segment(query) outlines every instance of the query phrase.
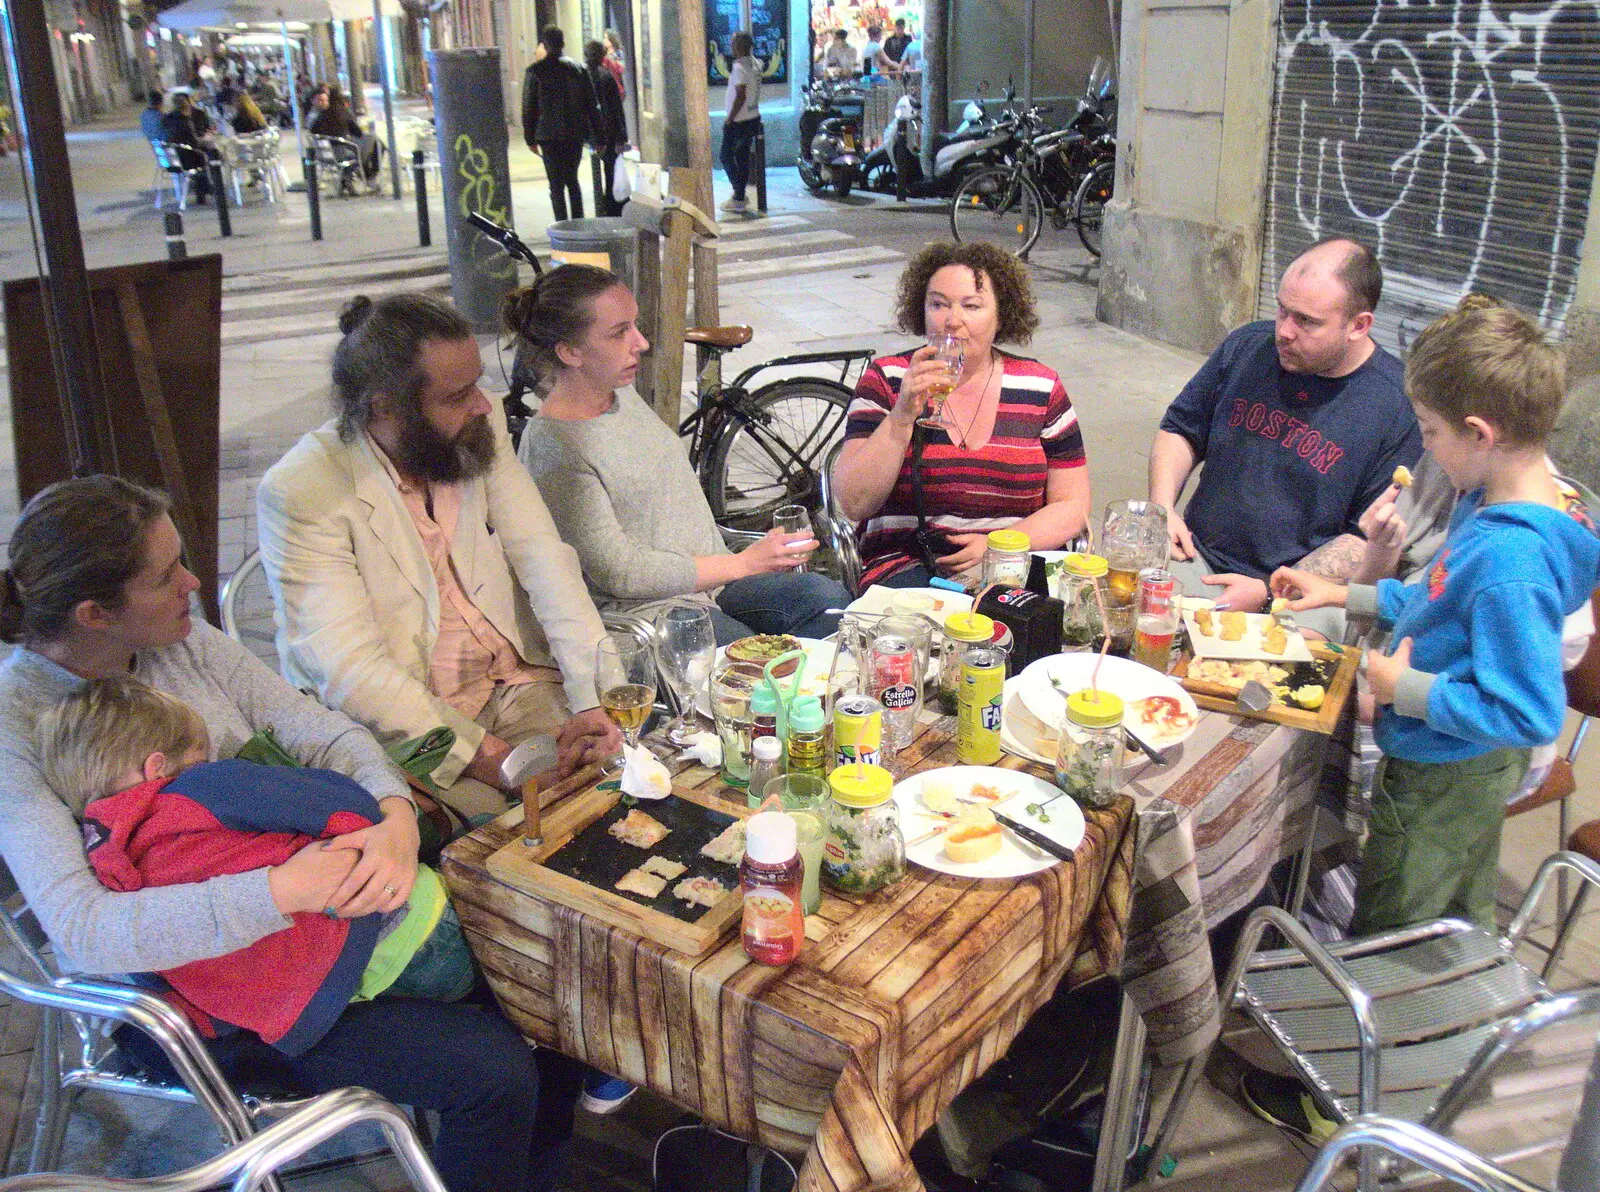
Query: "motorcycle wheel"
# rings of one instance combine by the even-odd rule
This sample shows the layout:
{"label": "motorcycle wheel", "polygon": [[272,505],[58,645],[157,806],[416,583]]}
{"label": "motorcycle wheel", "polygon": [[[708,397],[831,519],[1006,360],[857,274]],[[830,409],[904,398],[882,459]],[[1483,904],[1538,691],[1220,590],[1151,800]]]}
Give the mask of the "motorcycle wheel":
{"label": "motorcycle wheel", "polygon": [[818,176],[814,168],[802,160],[797,165],[797,171],[802,182],[812,193],[820,193],[825,189],[825,185]]}
{"label": "motorcycle wheel", "polygon": [[1007,168],[995,167],[977,171],[967,177],[951,200],[950,221],[953,238],[959,242],[990,241],[1006,247],[1022,258],[1032,248],[1042,230],[1044,205],[1037,189],[1030,179]]}
{"label": "motorcycle wheel", "polygon": [[1109,160],[1100,162],[1085,176],[1074,197],[1072,211],[1072,218],[1084,247],[1097,259],[1101,254],[1101,230],[1104,206],[1113,194],[1115,163]]}
{"label": "motorcycle wheel", "polygon": [[848,175],[836,175],[829,185],[834,196],[841,199],[847,197],[851,192],[853,181],[852,177]]}
{"label": "motorcycle wheel", "polygon": [[895,189],[895,172],[893,166],[886,160],[868,161],[861,182],[861,189],[877,193],[893,193]]}

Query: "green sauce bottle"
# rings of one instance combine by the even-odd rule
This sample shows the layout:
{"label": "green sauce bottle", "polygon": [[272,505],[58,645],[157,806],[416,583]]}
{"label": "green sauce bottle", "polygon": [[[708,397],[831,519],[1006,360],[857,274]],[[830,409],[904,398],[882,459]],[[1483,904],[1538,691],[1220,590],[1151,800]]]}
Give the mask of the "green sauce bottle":
{"label": "green sauce bottle", "polygon": [[794,700],[788,714],[787,772],[812,774],[819,778],[825,778],[826,762],[826,748],[823,716],[820,698],[813,696],[798,696]]}

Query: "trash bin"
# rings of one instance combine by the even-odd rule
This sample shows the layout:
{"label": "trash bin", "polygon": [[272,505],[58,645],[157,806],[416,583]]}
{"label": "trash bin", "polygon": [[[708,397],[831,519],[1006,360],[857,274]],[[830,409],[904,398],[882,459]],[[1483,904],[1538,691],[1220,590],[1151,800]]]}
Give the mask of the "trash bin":
{"label": "trash bin", "polygon": [[547,228],[552,260],[558,263],[589,264],[608,269],[624,281],[630,289],[637,290],[637,231],[620,217],[570,219],[552,223]]}

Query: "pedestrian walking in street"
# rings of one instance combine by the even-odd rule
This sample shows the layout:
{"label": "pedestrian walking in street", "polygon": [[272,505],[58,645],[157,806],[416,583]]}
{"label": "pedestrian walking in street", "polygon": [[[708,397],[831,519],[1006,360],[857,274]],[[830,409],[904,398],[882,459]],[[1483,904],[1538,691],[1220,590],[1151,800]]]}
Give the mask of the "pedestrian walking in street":
{"label": "pedestrian walking in street", "polygon": [[747,212],[746,192],[750,171],[750,149],[755,137],[762,132],[760,113],[761,67],[753,55],[753,38],[749,32],[741,31],[733,34],[731,48],[734,59],[728,80],[726,115],[720,157],[721,163],[733,188],[732,196],[721,204],[721,211],[742,215]]}
{"label": "pedestrian walking in street", "polygon": [[597,101],[588,71],[563,54],[565,43],[563,30],[551,24],[542,31],[540,41],[546,54],[526,68],[523,91],[523,136],[529,148],[544,159],[555,220],[584,217],[585,212],[578,177],[585,142],[599,143]]}
{"label": "pedestrian walking in street", "polygon": [[607,66],[607,49],[601,41],[591,39],[584,47],[586,67],[597,101],[597,133],[593,149],[602,164],[594,198],[596,213],[602,216],[615,216],[621,213],[621,204],[616,202],[613,195],[613,180],[617,159],[626,148],[628,141],[622,93],[615,77]]}

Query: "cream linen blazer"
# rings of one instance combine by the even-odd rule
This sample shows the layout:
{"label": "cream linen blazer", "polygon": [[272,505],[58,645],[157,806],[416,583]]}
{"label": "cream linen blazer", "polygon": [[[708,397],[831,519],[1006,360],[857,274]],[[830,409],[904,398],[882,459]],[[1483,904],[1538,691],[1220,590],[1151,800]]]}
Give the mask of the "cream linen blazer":
{"label": "cream linen blazer", "polygon": [[[332,421],[305,435],[263,478],[257,493],[259,546],[275,604],[278,649],[284,675],[392,743],[445,724],[456,732],[455,747],[433,776],[448,787],[475,755],[486,730],[430,692],[428,682],[440,615],[440,594],[414,522],[365,433],[345,442]],[[495,463],[485,476],[466,482],[451,555],[466,595],[529,664],[559,667],[570,711],[598,707],[594,683],[595,647],[605,630],[584,583],[577,554],[561,540],[537,488],[512,451],[502,409],[495,401],[490,416],[496,442]]]}

